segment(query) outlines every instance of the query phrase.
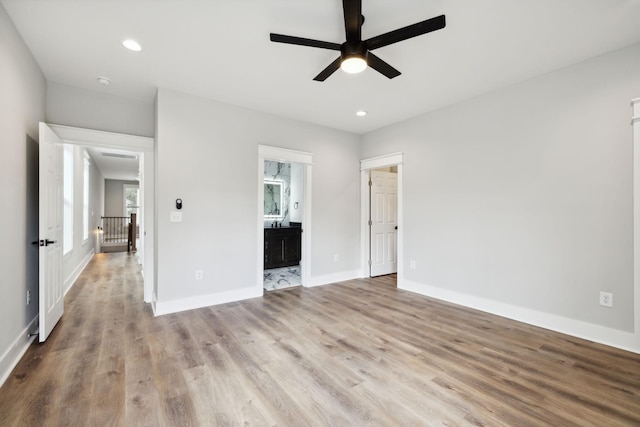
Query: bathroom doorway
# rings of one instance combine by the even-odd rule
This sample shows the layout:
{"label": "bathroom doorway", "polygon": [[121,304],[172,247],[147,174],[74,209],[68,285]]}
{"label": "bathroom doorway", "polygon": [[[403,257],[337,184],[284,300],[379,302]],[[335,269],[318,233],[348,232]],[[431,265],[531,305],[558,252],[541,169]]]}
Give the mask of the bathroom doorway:
{"label": "bathroom doorway", "polygon": [[303,186],[303,164],[278,161],[264,160],[264,212],[264,261],[263,284],[265,291],[283,289],[302,285],[300,267],[302,248],[302,215],[304,195]]}
{"label": "bathroom doorway", "polygon": [[259,238],[259,254],[260,266],[258,283],[264,291],[277,290],[306,285],[310,262],[307,256],[310,252],[310,232],[311,223],[310,208],[311,176],[311,154],[265,146],[259,146],[259,215],[260,219]]}

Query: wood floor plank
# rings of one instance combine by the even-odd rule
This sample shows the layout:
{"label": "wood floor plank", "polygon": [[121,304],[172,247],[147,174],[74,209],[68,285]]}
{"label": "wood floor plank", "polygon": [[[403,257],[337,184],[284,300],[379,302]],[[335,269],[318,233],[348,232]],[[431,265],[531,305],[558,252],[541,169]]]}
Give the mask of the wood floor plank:
{"label": "wood floor plank", "polygon": [[142,299],[142,283],[137,260],[130,254],[97,254],[65,298],[65,314],[46,342],[31,346],[0,390],[0,426],[341,426],[544,426],[640,426],[640,355],[634,354],[396,289],[394,276],[354,280],[309,289],[300,287],[266,293],[265,297],[156,317]]}

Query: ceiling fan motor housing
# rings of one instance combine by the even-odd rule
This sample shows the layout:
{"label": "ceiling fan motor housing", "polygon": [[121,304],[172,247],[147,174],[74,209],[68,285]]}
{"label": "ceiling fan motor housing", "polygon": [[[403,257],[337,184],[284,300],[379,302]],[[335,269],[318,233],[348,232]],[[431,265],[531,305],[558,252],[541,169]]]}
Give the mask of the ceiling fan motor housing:
{"label": "ceiling fan motor housing", "polygon": [[355,43],[351,42],[347,42],[343,43],[340,47],[341,55],[341,60],[343,61],[347,59],[352,57],[356,57],[361,58],[367,61],[368,48],[366,43],[364,41],[360,41]]}
{"label": "ceiling fan motor housing", "polygon": [[348,73],[358,73],[369,67],[374,69],[388,78],[392,79],[400,75],[400,72],[370,51],[414,37],[444,28],[446,25],[445,14],[388,32],[363,41],[361,31],[364,20],[362,13],[362,0],[342,0],[343,6],[346,41],[342,44],[286,35],[271,33],[270,38],[272,42],[284,43],[340,51],[340,55],[314,78],[315,81],[324,81],[336,71],[342,69]]}

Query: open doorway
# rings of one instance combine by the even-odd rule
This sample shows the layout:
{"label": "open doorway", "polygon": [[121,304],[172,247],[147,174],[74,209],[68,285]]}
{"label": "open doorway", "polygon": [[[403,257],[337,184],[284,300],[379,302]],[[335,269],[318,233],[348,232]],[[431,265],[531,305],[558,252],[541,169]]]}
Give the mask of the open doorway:
{"label": "open doorway", "polygon": [[[155,221],[154,202],[154,142],[153,138],[144,137],[56,125],[50,125],[51,130],[61,139],[63,143],[82,148],[87,153],[92,152],[91,160],[95,166],[99,161],[115,162],[124,156],[128,157],[132,164],[128,171],[118,171],[123,165],[115,165],[113,171],[107,171],[110,166],[103,164],[100,169],[105,178],[132,178],[131,173],[136,177],[129,181],[138,187],[139,218],[136,219],[137,256],[142,267],[144,282],[144,302],[151,302],[154,288],[154,225]],[[96,242],[100,239],[97,222],[93,229],[96,234]],[[119,200],[120,204],[124,204],[124,185]],[[98,220],[105,215],[103,211],[94,213]],[[120,208],[123,212],[118,211],[118,216],[124,216],[126,206]],[[95,253],[101,251],[96,243]],[[105,157],[101,153],[108,153]],[[122,172],[126,175],[117,175]]]}
{"label": "open doorway", "polygon": [[304,166],[298,163],[264,160],[264,212],[264,261],[263,286],[265,291],[284,289],[301,285],[302,235],[304,200]]}
{"label": "open doorway", "polygon": [[258,145],[258,259],[256,284],[262,290],[280,289],[293,286],[307,286],[311,265],[310,259],[311,235],[311,200],[312,154],[281,148]]}
{"label": "open doorway", "polygon": [[402,249],[402,187],[403,157],[402,152],[383,156],[361,160],[361,245],[362,261],[361,265],[362,277],[369,277],[397,273],[397,284],[403,280]]}
{"label": "open doorway", "polygon": [[98,238],[96,244],[96,252],[134,252],[140,259],[144,252],[144,242],[140,241],[139,234],[142,219],[141,215],[144,209],[140,196],[142,190],[140,182],[141,159],[142,153],[103,147],[92,146],[85,148],[99,172],[103,182],[101,186],[103,193],[100,214],[98,221]]}
{"label": "open doorway", "polygon": [[369,277],[374,277],[396,273],[397,267],[397,166],[380,168],[369,171]]}

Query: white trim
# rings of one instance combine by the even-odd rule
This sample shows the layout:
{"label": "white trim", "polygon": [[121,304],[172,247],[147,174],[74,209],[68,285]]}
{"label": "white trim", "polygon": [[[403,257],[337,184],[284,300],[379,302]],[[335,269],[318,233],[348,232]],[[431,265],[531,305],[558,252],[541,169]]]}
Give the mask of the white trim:
{"label": "white trim", "polygon": [[350,271],[338,272],[325,275],[311,277],[306,287],[312,287],[319,286],[341,282],[356,279],[361,277],[360,270],[352,270]]}
{"label": "white trim", "polygon": [[258,144],[258,150],[259,156],[266,160],[278,161],[291,163],[312,164],[312,158],[313,154],[311,153],[288,149]]}
{"label": "white trim", "polygon": [[300,264],[301,270],[301,286],[309,286],[311,271],[311,246],[312,208],[312,174],[313,154],[305,152],[258,144],[258,181],[257,226],[258,243],[257,248],[256,285],[263,293],[264,237],[264,219],[263,215],[264,199],[264,161],[269,160],[290,163],[296,163],[304,165],[303,179],[304,183],[304,192],[302,201],[303,211],[301,260]]}
{"label": "white trim", "polygon": [[94,249],[91,249],[89,253],[85,256],[64,281],[64,293],[65,297],[70,290],[75,283],[75,282],[91,260],[95,253]]}
{"label": "white trim", "polygon": [[53,124],[47,124],[65,143],[77,145],[96,147],[117,148],[124,149],[130,151],[154,151],[155,147],[154,138],[94,130]]}
{"label": "white trim", "polygon": [[364,278],[369,277],[370,270],[368,264],[370,258],[369,237],[369,229],[368,225],[370,204],[369,197],[369,192],[370,190],[368,184],[370,177],[370,170],[361,170],[361,205],[360,209],[361,213],[361,229],[360,233],[361,241],[361,258],[360,277]]}
{"label": "white trim", "polygon": [[368,183],[370,170],[384,167],[397,166],[397,224],[398,228],[397,235],[397,286],[400,287],[404,280],[403,255],[403,236],[404,232],[403,213],[403,176],[404,172],[403,161],[403,153],[391,153],[393,154],[384,155],[366,159],[360,160],[361,174],[361,263],[359,277],[368,277],[369,273],[368,264],[369,258],[368,254],[369,246],[368,226],[369,202],[369,192]]}
{"label": "white trim", "polygon": [[637,98],[632,101],[634,119],[632,123],[633,125],[633,264],[634,313],[634,348],[640,349],[640,121],[634,118],[640,118],[640,98]]}
{"label": "white trim", "polygon": [[263,293],[264,289],[264,219],[263,215],[264,211],[264,159],[261,154],[259,145],[258,166],[257,164],[258,174],[258,192],[257,190],[258,198],[257,208],[258,210],[257,215],[258,221],[257,228],[258,242],[256,246],[256,289],[258,286]]}
{"label": "white trim", "polygon": [[[52,124],[47,124],[64,143],[82,146],[106,148],[122,149],[139,153],[139,162],[143,165],[145,178],[143,191],[144,195],[141,206],[144,228],[140,228],[141,242],[145,255],[142,269],[146,269],[147,273],[144,277],[144,301],[149,302],[155,285],[157,250],[156,252],[154,235],[156,231],[155,218],[157,208],[155,200],[155,181],[157,177],[155,166],[155,139],[153,138],[110,132]],[[142,188],[142,182],[138,185]]]}
{"label": "white trim", "polygon": [[248,299],[263,296],[262,288],[257,292],[255,287],[240,289],[212,294],[195,296],[176,300],[166,301],[156,301],[153,303],[154,315],[157,316],[210,306]]}
{"label": "white trim", "polygon": [[0,358],[0,388],[9,377],[11,373],[35,339],[37,335],[29,337],[30,330],[31,331],[37,332],[37,324],[39,316],[37,314],[29,323],[27,327],[23,329]]}
{"label": "white trim", "polygon": [[564,317],[487,299],[444,289],[439,287],[427,285],[407,280],[398,288],[466,307],[470,308],[555,331],[637,353],[640,353],[640,348],[636,334]]}
{"label": "white trim", "polygon": [[361,164],[360,169],[361,171],[366,170],[376,169],[384,167],[397,165],[403,163],[403,153],[399,152],[390,154],[378,156],[361,160],[360,163]]}

